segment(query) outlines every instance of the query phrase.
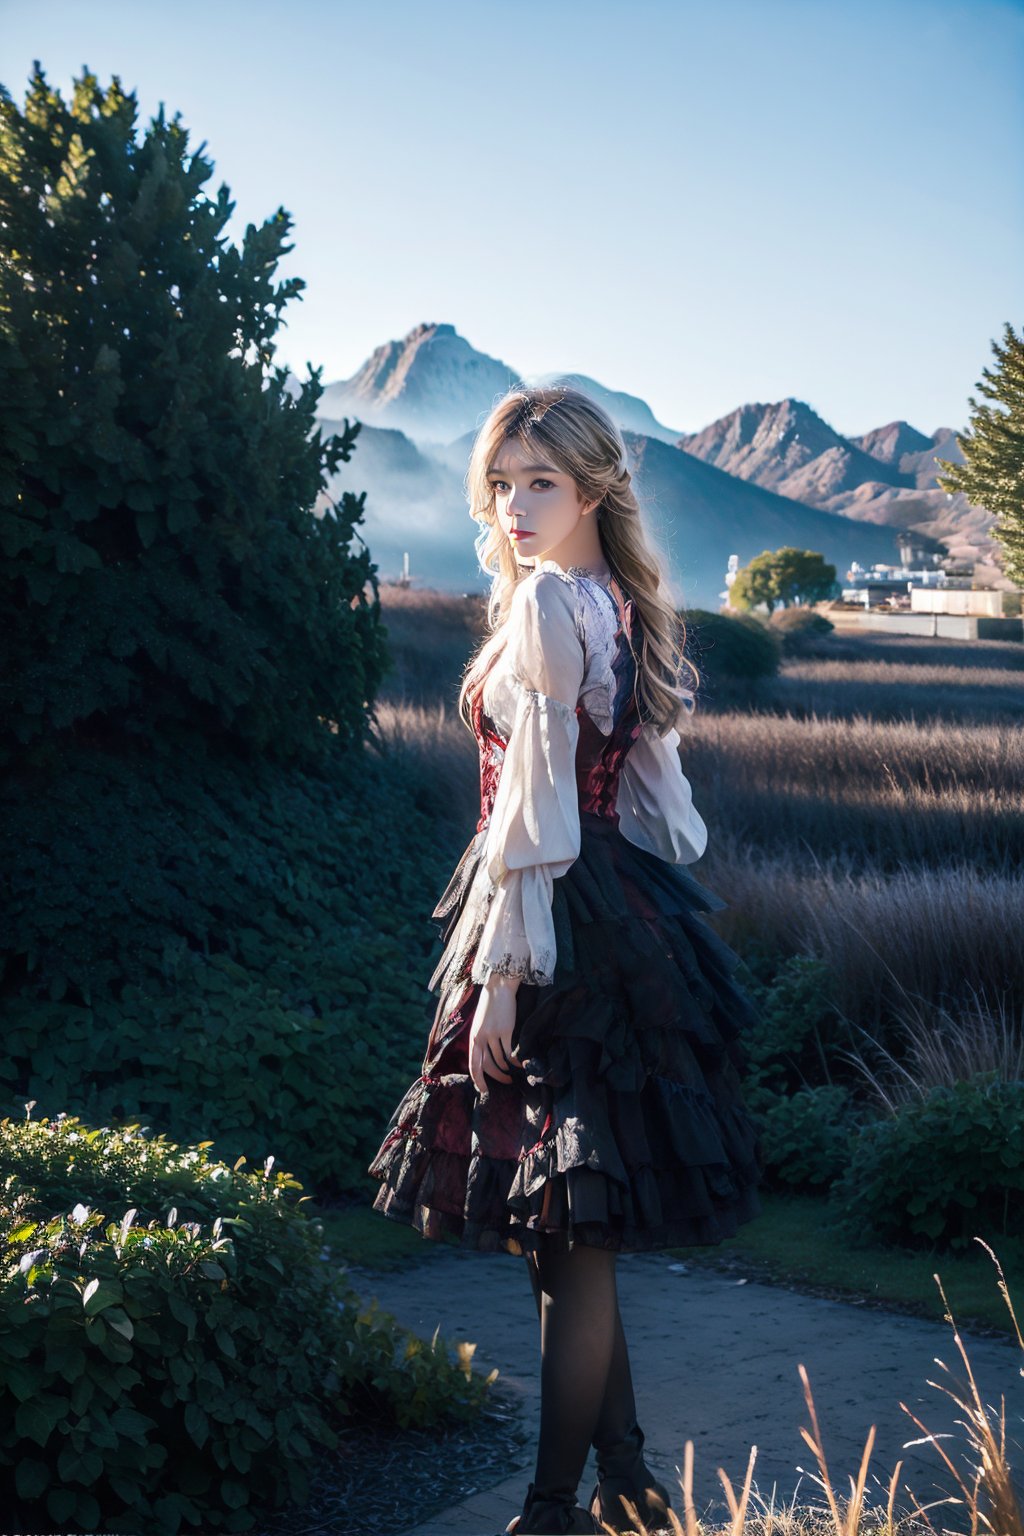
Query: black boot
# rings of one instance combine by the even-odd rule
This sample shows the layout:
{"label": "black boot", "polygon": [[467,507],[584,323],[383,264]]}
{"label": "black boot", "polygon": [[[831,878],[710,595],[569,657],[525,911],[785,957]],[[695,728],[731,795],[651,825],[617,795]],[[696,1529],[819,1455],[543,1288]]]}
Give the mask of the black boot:
{"label": "black boot", "polygon": [[590,1513],[577,1503],[574,1491],[552,1490],[537,1490],[532,1481],[529,1485],[523,1511],[506,1526],[506,1536],[580,1536],[595,1536],[603,1536],[600,1526]]}
{"label": "black boot", "polygon": [[589,1505],[591,1515],[623,1534],[636,1529],[621,1499],[623,1495],[634,1504],[644,1525],[654,1529],[667,1525],[667,1511],[670,1506],[669,1490],[658,1481],[647,1466],[643,1456],[644,1433],[635,1421],[625,1439],[611,1446],[597,1449],[598,1482],[594,1489]]}

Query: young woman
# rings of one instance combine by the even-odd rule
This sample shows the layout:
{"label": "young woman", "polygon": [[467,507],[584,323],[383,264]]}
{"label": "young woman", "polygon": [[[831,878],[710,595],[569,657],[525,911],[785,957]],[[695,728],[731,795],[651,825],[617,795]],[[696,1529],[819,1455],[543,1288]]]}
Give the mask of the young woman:
{"label": "young woman", "polygon": [[[541,1331],[541,1423],[534,1481],[507,1532],[520,1536],[630,1529],[621,1495],[633,1500],[649,1525],[663,1524],[670,1495],[645,1464],[616,1286],[617,1253],[717,1243],[760,1213],[761,1145],[740,1093],[746,1058],[740,1038],[757,1014],[732,974],[738,957],[699,915],[727,905],[683,868],[703,854],[708,834],[680,766],[678,727],[695,706],[696,669],[682,655],[677,614],[662,588],[662,565],[643,527],[620,432],[603,409],[577,388],[515,388],[497,403],[475,438],[466,481],[481,565],[494,577],[488,608],[489,634],[465,671],[459,705],[480,754],[481,813],[476,830],[434,912],[445,946],[429,986],[440,995],[421,1073],[397,1106],[369,1171],[381,1180],[374,1208],[432,1238],[526,1257]],[[591,1444],[596,1448],[598,1483],[585,1509],[575,1495]]]}

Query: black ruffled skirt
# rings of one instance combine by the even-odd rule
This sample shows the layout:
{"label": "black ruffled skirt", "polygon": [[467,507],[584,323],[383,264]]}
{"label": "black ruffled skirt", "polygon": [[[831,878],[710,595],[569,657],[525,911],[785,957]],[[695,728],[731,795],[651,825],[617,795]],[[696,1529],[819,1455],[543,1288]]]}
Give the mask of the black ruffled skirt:
{"label": "black ruffled skirt", "polygon": [[465,851],[436,910],[446,947],[430,984],[441,994],[420,1076],[398,1103],[369,1171],[381,1181],[374,1208],[419,1230],[423,1236],[484,1250],[564,1249],[578,1243],[627,1252],[719,1243],[762,1212],[757,1190],[763,1170],[762,1146],[740,1090],[747,1062],[742,1035],[758,1018],[753,1001],[733,977],[737,955],[699,914],[727,906],[687,871],[635,846],[607,818],[582,813],[580,856],[552,886],[557,960],[550,986],[519,985],[509,1085],[493,1079],[481,1097],[468,1074],[468,1040],[480,987],[467,979],[483,920],[466,922],[466,907],[483,854],[484,836],[478,833]]}

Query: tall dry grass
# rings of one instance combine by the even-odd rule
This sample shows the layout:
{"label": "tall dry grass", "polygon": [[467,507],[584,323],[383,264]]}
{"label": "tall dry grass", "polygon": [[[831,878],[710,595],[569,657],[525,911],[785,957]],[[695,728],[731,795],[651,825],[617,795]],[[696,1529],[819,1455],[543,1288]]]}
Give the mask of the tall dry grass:
{"label": "tall dry grass", "polygon": [[804,851],[812,864],[836,862],[841,870],[892,870],[905,863],[945,868],[960,863],[1010,871],[1024,864],[1024,724],[880,721],[862,713],[848,717],[775,715],[758,710],[697,715],[689,724],[682,746],[684,768],[715,841],[727,832],[747,846],[781,852]]}
{"label": "tall dry grass", "polygon": [[[973,641],[963,641],[955,638],[906,635],[890,635],[880,631],[868,632],[847,628],[838,622],[835,631],[827,637],[823,649],[862,663],[887,662],[905,666],[954,668],[958,671],[994,668],[1010,672],[1024,672],[1024,648],[1019,641],[986,639]],[[830,617],[836,622],[834,612]]]}
{"label": "tall dry grass", "polygon": [[877,1101],[893,1114],[905,1103],[925,1098],[933,1087],[950,1086],[984,1072],[993,1072],[1004,1082],[1024,1080],[1024,1033],[1020,1028],[1018,1015],[1005,995],[993,1003],[975,992],[973,1004],[959,1002],[954,1009],[918,1004],[911,998],[896,1012],[902,1042],[898,1052],[891,1051],[868,1030],[855,1026],[863,1045],[845,1054],[865,1077]]}
{"label": "tall dry grass", "polygon": [[803,659],[788,662],[779,676],[760,690],[763,706],[796,715],[833,713],[845,716],[866,712],[876,719],[912,719],[918,721],[955,718],[965,725],[1002,718],[1024,724],[1024,674],[999,667],[971,667],[969,687],[959,666],[908,664],[874,660],[854,661]]}
{"label": "tall dry grass", "polygon": [[836,992],[848,1017],[870,1027],[915,1006],[941,1006],[982,997],[993,1005],[1004,993],[1019,1017],[1024,990],[1024,877],[992,873],[964,865],[957,869],[921,865],[891,874],[844,865],[843,858],[823,859],[807,848],[761,855],[731,834],[722,838],[694,868],[694,873],[728,902],[729,910],[715,915],[715,928],[739,949],[752,939],[784,953],[819,954],[836,974]]}
{"label": "tall dry grass", "polygon": [[[849,1497],[834,1487],[806,1367],[798,1365],[812,1430],[802,1426],[799,1432],[817,1459],[824,1502],[818,1508],[795,1502],[778,1510],[761,1495],[751,1492],[758,1447],[752,1446],[738,1499],[725,1469],[717,1468],[732,1518],[724,1525],[709,1526],[698,1518],[693,1495],[694,1441],[685,1442],[683,1473],[681,1479],[683,1519],[672,1509],[667,1511],[668,1524],[655,1530],[641,1522],[636,1506],[626,1502],[632,1536],[754,1536],[916,1536],[950,1530],[975,1536],[1024,1536],[1022,1493],[1007,1458],[1005,1396],[997,1419],[982,1398],[938,1273],[934,1275],[964,1368],[969,1389],[962,1395],[945,1384],[929,1380],[927,1384],[948,1395],[965,1416],[958,1421],[965,1431],[964,1466],[955,1462],[919,1417],[901,1399],[900,1406],[923,1435],[903,1447],[930,1442],[947,1469],[957,1491],[923,1506],[905,1478],[902,1487],[909,1502],[896,1506],[904,1462],[900,1458],[889,1477],[885,1506],[871,1505],[866,1487],[876,1428],[870,1425],[856,1478],[849,1474]],[[1001,1265],[990,1246],[978,1238],[996,1266],[1000,1291],[1008,1307],[1018,1345],[1024,1350],[1024,1343]],[[624,1527],[601,1522],[607,1536],[623,1536]],[[934,1513],[942,1508],[955,1523],[950,1526]]]}
{"label": "tall dry grass", "polygon": [[[965,1060],[985,1059],[984,1028],[1004,1017],[1015,1040],[1021,1038],[1024,992],[1024,645],[858,634],[836,640],[829,655],[785,661],[780,677],[760,685],[744,706],[707,698],[683,736],[682,764],[710,833],[708,850],[692,871],[730,904],[712,919],[719,933],[739,949],[752,939],[785,953],[814,953],[829,962],[845,1016],[887,1048],[918,1019],[925,1031],[961,1018]],[[404,756],[436,813],[436,836],[458,856],[479,815],[476,747],[454,709],[461,670],[483,620],[483,600],[385,586],[381,603],[399,664],[377,704],[381,749]]]}

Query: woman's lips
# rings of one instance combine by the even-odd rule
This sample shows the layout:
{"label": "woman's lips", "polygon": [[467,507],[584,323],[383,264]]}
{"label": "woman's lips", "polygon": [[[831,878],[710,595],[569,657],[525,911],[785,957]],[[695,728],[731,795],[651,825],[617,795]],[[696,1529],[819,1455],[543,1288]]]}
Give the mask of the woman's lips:
{"label": "woman's lips", "polygon": [[519,540],[528,538],[533,536],[532,532],[521,530],[512,530],[511,537],[515,540]]}

